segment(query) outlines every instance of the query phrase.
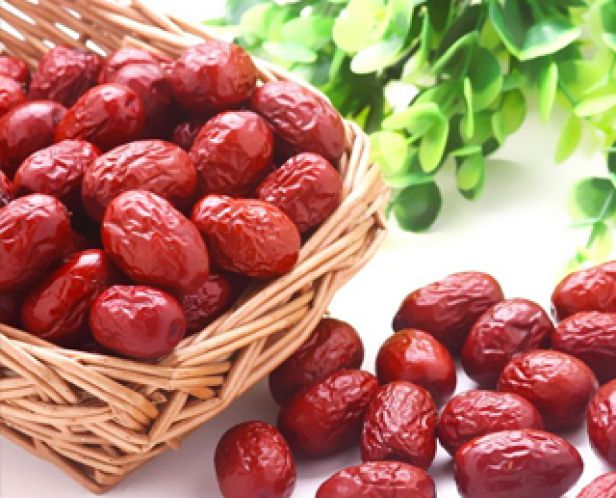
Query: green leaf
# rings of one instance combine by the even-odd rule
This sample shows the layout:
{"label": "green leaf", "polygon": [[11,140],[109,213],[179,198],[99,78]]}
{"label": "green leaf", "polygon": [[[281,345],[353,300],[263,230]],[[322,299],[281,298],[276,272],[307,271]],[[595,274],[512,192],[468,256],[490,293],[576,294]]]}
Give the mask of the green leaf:
{"label": "green leaf", "polygon": [[269,4],[257,4],[247,10],[241,15],[240,24],[243,32],[257,36],[261,38],[266,38],[268,34],[270,25],[277,14],[275,5]]}
{"label": "green leaf", "polygon": [[354,56],[351,62],[351,70],[358,74],[366,74],[378,71],[393,64],[396,61],[404,40],[396,37],[383,40],[362,49]]}
{"label": "green leaf", "polygon": [[608,170],[612,173],[616,173],[616,142],[614,142],[608,152],[607,159],[607,164]]}
{"label": "green leaf", "polygon": [[616,107],[616,94],[606,94],[604,95],[600,95],[588,98],[579,103],[574,110],[577,116],[582,117],[587,117],[597,115],[605,112],[615,107]]}
{"label": "green leaf", "polygon": [[432,69],[433,74],[437,74],[444,70],[454,57],[462,58],[469,46],[470,46],[476,42],[478,38],[478,33],[474,31],[463,36],[447,49],[445,53],[440,56],[433,64]]}
{"label": "green leaf", "polygon": [[483,183],[485,175],[485,167],[483,155],[480,152],[466,157],[462,162],[457,170],[457,183],[458,189],[462,192],[472,192],[481,187]]}
{"label": "green leaf", "polygon": [[401,134],[387,131],[380,131],[370,135],[371,147],[371,156],[373,161],[380,165],[385,177],[391,177],[399,174],[404,167],[407,160],[408,145],[405,138]]}
{"label": "green leaf", "polygon": [[492,115],[492,128],[494,136],[500,145],[504,144],[507,136],[505,129],[506,125],[505,123],[505,119],[501,110],[496,110]]}
{"label": "green leaf", "polygon": [[466,104],[466,119],[464,125],[463,132],[463,136],[469,140],[474,134],[474,120],[473,97],[473,92],[471,82],[468,77],[464,79],[464,86],[463,91]]}
{"label": "green leaf", "polygon": [[418,135],[423,135],[438,120],[441,113],[437,104],[430,102],[426,103],[415,103],[410,107],[396,113],[387,118],[383,122],[383,128],[387,130],[394,130],[407,129],[411,134]]}
{"label": "green leaf", "polygon": [[[353,54],[379,40],[388,27],[388,14],[387,9],[382,0],[350,0],[346,9],[342,11],[335,21],[333,31],[333,38],[336,45],[349,54]],[[277,6],[274,8],[281,8]]]}
{"label": "green leaf", "polygon": [[314,50],[319,50],[328,44],[331,40],[334,19],[325,17],[311,15],[309,16],[301,16],[287,21],[282,28],[282,37],[285,41],[294,43],[308,48]]}
{"label": "green leaf", "polygon": [[[437,58],[441,57],[445,52],[459,40],[467,34],[475,31],[480,24],[481,20],[484,16],[485,11],[483,5],[470,5],[463,9],[445,32],[439,44],[436,54]],[[428,3],[434,3],[433,0]]]}
{"label": "green leaf", "polygon": [[431,47],[432,29],[429,17],[428,15],[424,15],[420,35],[420,41],[419,48],[415,54],[411,55],[404,65],[401,79],[405,82],[412,83],[415,77],[427,68]]}
{"label": "green leaf", "polygon": [[415,0],[389,0],[388,5],[390,22],[389,20],[390,28],[397,37],[405,38],[411,29],[414,7],[415,9]]}
{"label": "green leaf", "polygon": [[290,42],[280,43],[278,42],[268,41],[263,44],[263,48],[271,55],[288,61],[306,63],[311,63],[315,62],[317,58],[317,54],[313,51],[300,45]]}
{"label": "green leaf", "polygon": [[447,24],[452,6],[454,0],[441,0],[437,1],[429,1],[427,2],[429,17],[435,30],[438,31],[443,31]]}
{"label": "green leaf", "polygon": [[500,114],[502,117],[503,128],[505,135],[510,135],[516,132],[522,125],[525,119],[527,110],[526,105],[526,100],[523,93],[518,90],[513,90],[504,94],[500,109]]}
{"label": "green leaf", "polygon": [[[474,130],[474,135],[466,141],[470,144],[482,146],[493,134],[492,126],[492,112],[485,110],[475,114],[473,118],[475,123]],[[466,126],[466,122],[469,118],[468,115],[464,115],[460,123],[460,128],[461,134]]]}
{"label": "green leaf", "polygon": [[447,143],[449,131],[449,122],[445,116],[439,112],[437,121],[432,126],[423,136],[419,148],[419,159],[422,169],[427,173],[434,171],[439,165],[443,156]]}
{"label": "green leaf", "polygon": [[500,65],[495,56],[486,49],[478,47],[474,50],[468,73],[473,89],[473,104],[475,112],[481,110],[489,106],[499,95],[501,91],[503,83],[503,78]]}
{"label": "green leaf", "polygon": [[582,134],[582,122],[578,117],[573,114],[571,114],[568,118],[561,132],[557,145],[555,156],[555,160],[557,163],[561,163],[568,159],[571,156],[578,146],[580,142]]}
{"label": "green leaf", "polygon": [[559,73],[557,64],[555,62],[551,62],[544,66],[539,75],[538,86],[539,84],[540,112],[541,117],[544,122],[548,121],[552,111],[556,97],[558,86]]}
{"label": "green leaf", "polygon": [[464,157],[472,155],[482,153],[482,148],[477,145],[466,145],[452,151],[450,154],[453,157]]}
{"label": "green leaf", "polygon": [[605,222],[601,221],[594,223],[587,245],[585,253],[586,257],[592,261],[598,263],[606,261],[611,255],[613,247],[613,238],[612,233],[609,227]]}
{"label": "green leaf", "polygon": [[395,198],[392,204],[391,210],[403,230],[418,232],[428,229],[434,222],[438,216],[442,205],[442,199],[440,191],[436,183],[432,182],[423,184],[410,186],[401,191]]}
{"label": "green leaf", "polygon": [[573,219],[577,221],[592,219],[606,219],[614,215],[616,211],[616,191],[613,182],[606,178],[593,177],[580,180],[574,187],[571,192],[569,202],[569,208]]}

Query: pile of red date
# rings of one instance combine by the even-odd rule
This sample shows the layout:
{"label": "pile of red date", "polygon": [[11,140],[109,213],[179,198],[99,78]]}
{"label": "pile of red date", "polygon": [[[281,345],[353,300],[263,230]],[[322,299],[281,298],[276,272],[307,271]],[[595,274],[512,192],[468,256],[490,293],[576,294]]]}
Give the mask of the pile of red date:
{"label": "pile of red date", "polygon": [[[616,468],[616,261],[568,275],[557,287],[552,297],[556,317],[561,321],[555,326],[540,305],[527,299],[506,299],[496,279],[482,272],[456,273],[412,292],[404,299],[393,321],[394,332],[381,347],[376,358],[376,376],[360,369],[365,354],[361,340],[349,323],[325,317],[305,344],[269,376],[269,387],[274,400],[281,405],[277,428],[260,421],[242,423],[224,434],[215,451],[215,468],[224,498],[289,498],[295,486],[296,470],[291,450],[305,458],[322,457],[359,444],[363,463],[337,472],[320,486],[315,498],[436,498],[435,484],[426,471],[433,462],[438,441],[454,458],[455,481],[464,498],[560,498],[580,479],[584,464],[576,448],[561,436],[586,422],[592,447],[608,464]],[[616,471],[593,480],[577,498],[616,498]],[[459,356],[465,371],[479,387],[452,397],[457,383],[453,357]]]}
{"label": "pile of red date", "polygon": [[60,46],[51,49],[40,61],[32,77],[24,61],[0,55],[0,323],[16,326],[56,344],[150,361],[169,353],[186,334],[197,332],[230,307],[251,280],[275,278],[295,267],[302,240],[334,212],[341,202],[342,178],[335,166],[345,150],[345,131],[342,119],[327,101],[296,83],[281,80],[258,84],[258,71],[249,55],[239,46],[214,40],[186,49],[176,61],[140,49],[123,48],[105,58],[88,51]]}

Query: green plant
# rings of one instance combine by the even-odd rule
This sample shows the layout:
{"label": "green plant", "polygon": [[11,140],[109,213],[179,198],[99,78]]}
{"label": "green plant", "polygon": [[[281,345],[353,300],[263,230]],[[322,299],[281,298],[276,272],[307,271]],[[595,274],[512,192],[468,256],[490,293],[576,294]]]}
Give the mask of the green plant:
{"label": "green plant", "polygon": [[[403,228],[414,231],[426,230],[438,216],[442,200],[437,180],[445,160],[455,161],[458,192],[471,200],[482,192],[487,166],[485,158],[497,149],[524,123],[528,96],[538,94],[540,116],[547,122],[556,103],[566,108],[568,115],[555,151],[555,162],[565,161],[578,147],[584,128],[592,131],[606,147],[616,141],[616,2],[612,0],[322,0],[282,1],[229,0],[227,23],[238,23],[241,33],[237,40],[252,52],[293,70],[323,90],[344,115],[355,120],[372,134],[373,153],[395,193],[389,209]],[[614,206],[583,220],[593,225],[588,254],[609,237],[608,220]],[[591,179],[577,186],[572,198],[580,200],[594,183]]]}

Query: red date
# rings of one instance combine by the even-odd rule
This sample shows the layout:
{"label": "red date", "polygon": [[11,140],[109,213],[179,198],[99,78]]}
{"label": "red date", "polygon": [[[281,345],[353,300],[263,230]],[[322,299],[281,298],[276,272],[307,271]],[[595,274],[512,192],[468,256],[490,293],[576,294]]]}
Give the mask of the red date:
{"label": "red date", "polygon": [[204,192],[218,194],[239,195],[248,193],[262,177],[271,163],[273,155],[273,135],[264,119],[251,111],[230,111],[221,113],[212,118],[202,127],[191,148],[190,155],[198,171]]}
{"label": "red date", "polygon": [[145,286],[131,286],[117,285],[109,288],[99,295],[92,305],[89,317],[89,324],[95,340],[109,350],[131,358],[144,359],[155,359],[170,353],[184,336],[186,329],[186,321],[179,303],[169,294],[158,289]]}
{"label": "red date", "polygon": [[455,458],[455,476],[461,495],[466,498],[519,498],[524,497],[559,498],[573,486],[582,474],[583,462],[577,450],[565,440],[553,434],[533,429],[496,432],[474,439],[459,449]]}
{"label": "red date", "polygon": [[359,370],[340,370],[318,381],[299,393],[287,404],[282,407],[278,419],[278,426],[293,448],[309,456],[322,456],[332,454],[353,444],[359,437],[365,410],[378,388],[378,381],[372,374]]}
{"label": "red date", "polygon": [[21,315],[23,326],[31,333],[49,341],[61,344],[70,344],[86,333],[89,310],[93,302],[106,288],[118,281],[120,277],[106,254],[100,250],[89,250],[73,254],[67,261],[28,293],[22,304]]}
{"label": "red date", "polygon": [[58,124],[64,117],[66,109],[58,103],[51,101],[32,101],[17,106],[0,118],[0,169],[4,170],[10,178],[23,160],[36,151],[52,144],[54,140],[54,133]]}
{"label": "red date", "polygon": [[616,498],[616,472],[605,474],[595,479],[583,489],[577,497],[578,498]]}
{"label": "red date", "polygon": [[13,326],[17,325],[19,321],[19,298],[14,294],[6,292],[0,292],[0,324],[5,324]]}
{"label": "red date", "polygon": [[187,48],[171,68],[170,81],[175,98],[186,109],[192,112],[204,113],[232,107],[248,99],[255,89],[257,77],[257,70],[251,58],[244,49],[237,45],[215,40],[211,40],[204,43]]}
{"label": "red date", "polygon": [[313,152],[322,156],[332,163],[336,163],[342,156],[345,146],[345,133],[342,119],[336,110],[324,99],[298,84],[290,81],[271,81],[256,89],[251,100],[251,107],[266,118],[273,127],[276,134],[298,152]]}
{"label": "red date", "polygon": [[8,77],[18,82],[25,88],[30,82],[31,76],[28,67],[24,61],[7,55],[0,55],[0,76]]}
{"label": "red date", "polygon": [[20,83],[11,78],[0,75],[0,117],[7,113],[11,109],[22,103],[27,99]]}
{"label": "red date", "polygon": [[267,498],[289,498],[295,486],[296,478],[295,462],[287,443],[275,427],[260,421],[252,421],[240,424],[230,429],[223,435],[216,448],[214,459],[219,488],[224,498],[245,498],[251,496]]}
{"label": "red date", "polygon": [[14,188],[12,183],[6,175],[0,169],[0,208],[6,206],[14,197]]}
{"label": "red date", "polygon": [[189,119],[177,125],[173,131],[172,136],[172,142],[189,152],[197,136],[207,119],[205,116],[194,116]]}
{"label": "red date", "polygon": [[430,466],[435,456],[436,448],[436,431],[438,416],[436,405],[428,393],[424,388],[405,381],[396,381],[385,385],[376,394],[370,403],[366,412],[361,439],[361,456],[364,461],[377,460],[399,460],[426,469]]}
{"label": "red date", "polygon": [[587,428],[591,444],[597,453],[608,463],[613,467],[616,467],[616,379],[601,387],[589,406],[587,421]]}
{"label": "red date", "polygon": [[436,498],[436,489],[432,478],[424,470],[401,462],[387,461],[369,462],[345,468],[332,476],[319,487],[315,498]]}
{"label": "red date", "polygon": [[455,366],[451,356],[445,347],[429,334],[415,329],[404,329],[391,336],[381,347],[376,358],[376,367],[377,375],[381,383],[386,384],[393,381],[402,380],[416,384],[428,390],[437,404],[442,405],[451,395],[454,391],[457,383]]}
{"label": "red date", "polygon": [[462,352],[462,363],[467,374],[480,385],[489,386],[494,386],[502,370],[516,354],[547,346],[554,327],[548,315],[537,303],[524,299],[509,299],[495,305],[482,314],[473,326],[465,342]]}
{"label": "red date", "polygon": [[573,314],[584,311],[616,312],[616,261],[611,261],[595,267],[572,273],[564,278],[556,287],[552,295],[552,301],[556,315],[561,320]]}
{"label": "red date", "polygon": [[567,318],[560,323],[552,335],[552,345],[554,349],[570,354],[584,361],[593,371],[601,384],[616,378],[616,313],[581,312]]}
{"label": "red date", "polygon": [[414,291],[405,298],[393,320],[393,327],[395,331],[406,328],[417,328],[433,335],[453,353],[459,352],[472,326],[479,317],[490,307],[504,299],[500,284],[492,277],[484,273],[476,272],[463,272],[450,275],[442,280],[430,284]]}
{"label": "red date", "polygon": [[37,278],[63,255],[65,248],[70,242],[72,234],[68,211],[62,203],[53,197],[41,194],[32,194],[15,200],[0,210],[0,288],[0,292],[13,291],[30,283]]}
{"label": "red date", "polygon": [[515,394],[476,390],[472,390],[458,395],[453,398],[445,405],[439,420],[438,433],[441,445],[453,456],[460,447],[474,438],[498,431],[530,428],[535,429],[543,429],[543,424],[540,414],[534,406],[524,398]]}
{"label": "red date", "polygon": [[360,369],[364,356],[364,348],[361,340],[355,329],[345,322],[331,318],[324,318],[319,323],[310,337],[298,350],[270,374],[269,381],[269,389],[276,402],[281,405],[287,402],[299,391],[317,381],[341,369]]}
{"label": "red date", "polygon": [[561,352],[545,350],[535,350],[515,357],[504,369],[498,381],[498,391],[515,393],[529,400],[539,411],[547,428],[553,431],[565,431],[575,428],[582,423],[589,403],[597,390],[598,383],[593,373],[581,360]]}
{"label": "red date", "polygon": [[106,84],[94,87],[81,96],[74,105],[66,114],[56,129],[55,140],[59,141],[67,139],[81,139],[89,141],[104,150],[108,150],[121,144],[134,140],[140,136],[145,123],[144,112],[144,107],[138,95],[128,87],[112,84]]}
{"label": "red date", "polygon": [[325,158],[313,153],[303,153],[289,159],[278,169],[269,174],[258,188],[258,197],[262,200],[277,206],[297,225],[300,232],[305,232],[317,226],[332,214],[340,203],[342,190],[342,179],[339,173]]}
{"label": "red date", "polygon": [[209,273],[209,263],[207,249],[195,226],[188,220],[167,201],[153,193],[142,191],[128,191],[115,198],[107,207],[101,229],[103,246],[116,264],[123,272],[136,282],[169,288],[181,292],[191,292],[204,283]]}
{"label": "red date", "polygon": [[187,293],[179,294],[178,298],[182,307],[187,320],[187,333],[194,333],[203,329],[216,318],[224,312],[230,306],[232,297],[232,291],[230,281],[222,275],[218,274],[210,274],[202,285],[195,290]]}
{"label": "red date", "polygon": [[93,52],[80,49],[62,46],[55,46],[39,62],[38,67],[32,79],[28,96],[30,100],[53,100],[67,107],[71,107],[81,95],[96,84],[101,67],[102,61],[100,57]]}
{"label": "red date", "polygon": [[98,82],[101,84],[112,82],[117,73],[125,66],[133,64],[155,64],[161,66],[170,63],[170,59],[163,56],[157,55],[142,49],[130,47],[123,47],[109,55],[109,57],[104,61],[102,69],[100,73]]}
{"label": "red date", "polygon": [[90,216],[97,221],[101,221],[106,208],[113,199],[123,192],[139,189],[152,192],[166,199],[179,209],[184,208],[193,199],[197,186],[197,176],[194,166],[186,152],[174,144],[158,140],[142,140],[121,145],[102,155],[86,170],[83,178],[81,194],[84,207]]}
{"label": "red date", "polygon": [[258,200],[244,199],[234,199],[225,196],[209,195],[200,200],[193,209],[192,220],[204,236],[215,262],[223,269],[252,277],[267,278],[283,274],[291,270],[297,262],[301,241],[297,228],[289,218],[276,207]]}

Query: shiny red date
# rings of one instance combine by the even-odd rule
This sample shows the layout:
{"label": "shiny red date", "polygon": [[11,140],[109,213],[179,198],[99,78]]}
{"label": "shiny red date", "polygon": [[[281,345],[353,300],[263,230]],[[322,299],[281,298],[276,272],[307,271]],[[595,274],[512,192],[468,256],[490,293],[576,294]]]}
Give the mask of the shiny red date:
{"label": "shiny red date", "polygon": [[591,444],[598,455],[602,457],[605,461],[613,467],[616,467],[616,379],[601,387],[589,406],[587,421],[587,428]]}

